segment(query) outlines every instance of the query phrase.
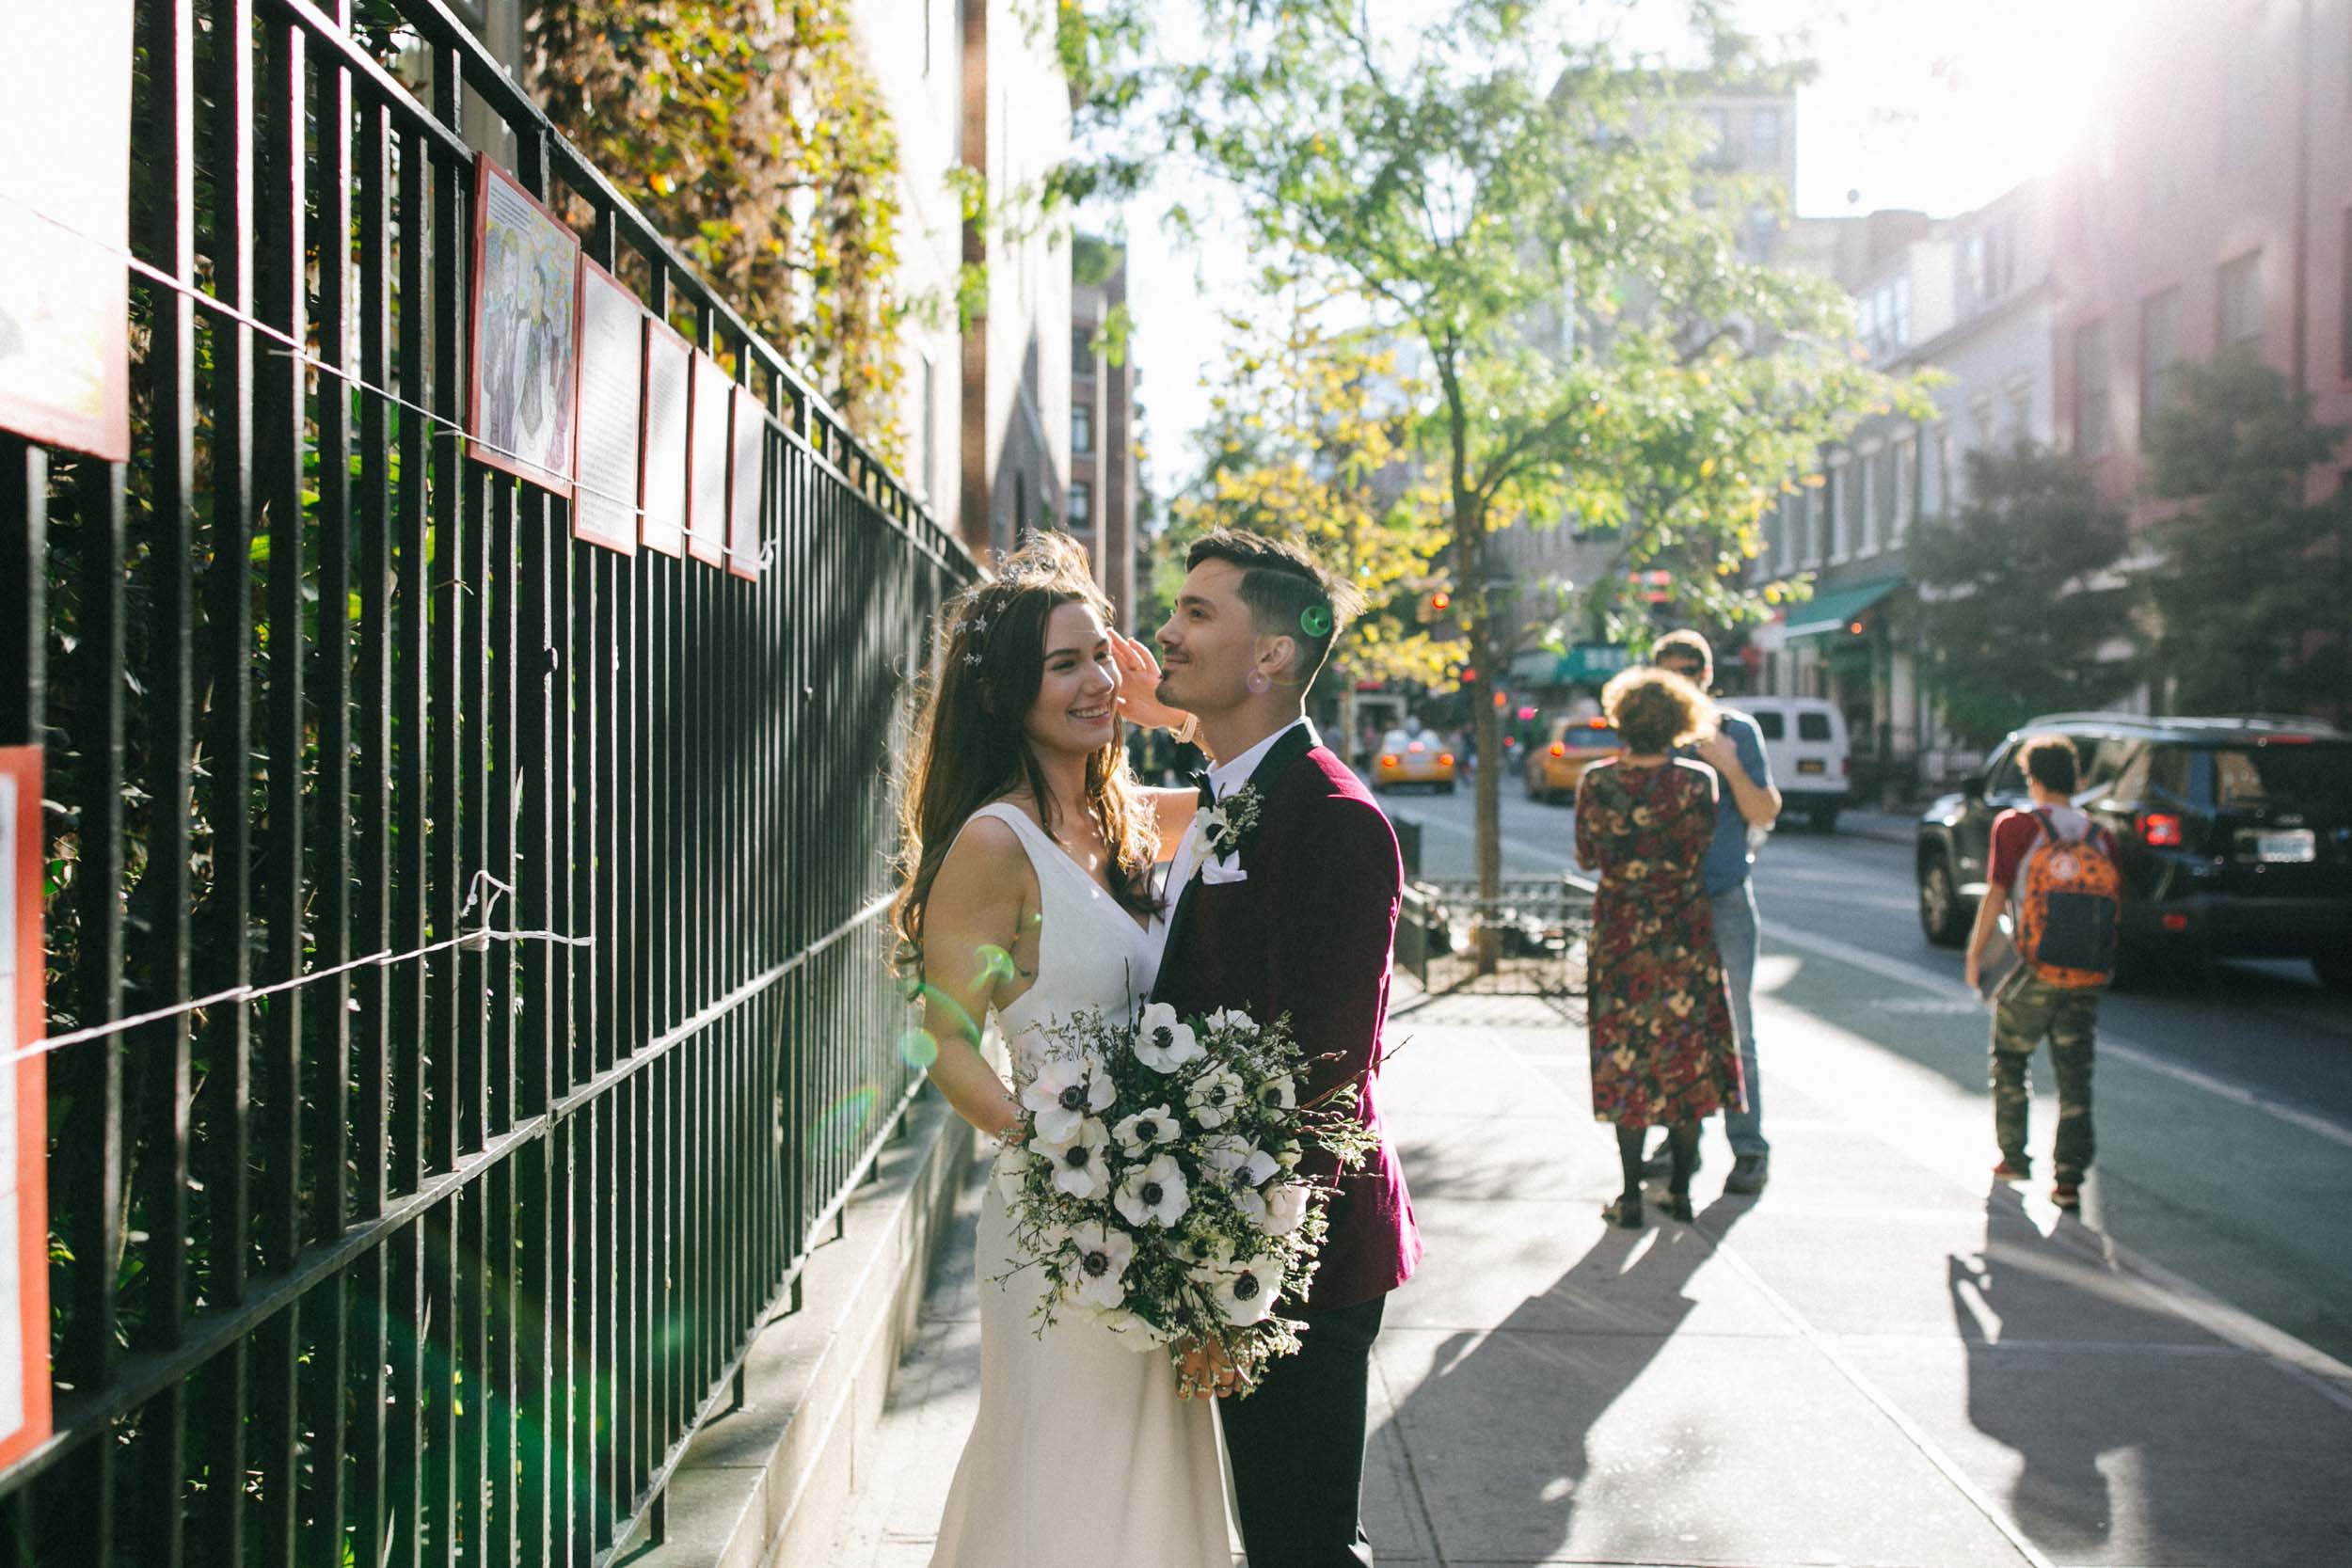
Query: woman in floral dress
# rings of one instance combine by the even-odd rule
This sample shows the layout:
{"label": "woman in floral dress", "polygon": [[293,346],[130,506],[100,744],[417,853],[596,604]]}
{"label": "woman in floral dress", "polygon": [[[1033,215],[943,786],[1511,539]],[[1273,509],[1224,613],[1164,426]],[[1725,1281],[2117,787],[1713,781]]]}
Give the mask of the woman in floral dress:
{"label": "woman in floral dress", "polygon": [[1587,768],[1578,786],[1575,825],[1578,862],[1599,875],[1589,956],[1592,1098],[1597,1119],[1615,1123],[1624,1191],[1603,1214],[1621,1227],[1637,1227],[1643,1221],[1642,1144],[1647,1127],[1665,1125],[1673,1160],[1667,1212],[1685,1223],[1692,1218],[1689,1194],[1702,1117],[1743,1103],[1736,1037],[1699,867],[1714,831],[1716,782],[1710,769],[1670,754],[1707,727],[1708,702],[1689,681],[1666,670],[1640,668],[1622,673],[1604,688],[1603,705],[1625,748],[1617,758]]}

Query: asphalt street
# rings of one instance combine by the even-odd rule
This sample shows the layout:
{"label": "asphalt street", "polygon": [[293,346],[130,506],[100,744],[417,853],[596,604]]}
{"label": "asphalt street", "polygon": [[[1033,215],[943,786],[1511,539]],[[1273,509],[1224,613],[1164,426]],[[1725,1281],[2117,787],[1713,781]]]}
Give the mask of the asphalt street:
{"label": "asphalt street", "polygon": [[[2224,963],[2203,975],[2158,975],[2109,993],[2103,1005],[2095,1098],[2100,1148],[2084,1218],[2135,1266],[2244,1312],[2340,1361],[2352,1362],[2352,1000],[2327,993],[2300,963]],[[1892,1147],[1979,1180],[1994,1160],[1985,1084],[1986,1012],[1962,983],[1960,956],[1927,944],[1915,915],[1912,855],[1895,820],[1820,835],[1794,824],[1775,833],[1758,857],[1756,881],[1767,955],[1757,975],[1759,1039],[1767,1080],[1787,1077],[1811,1100],[1833,1100]],[[1422,876],[1463,879],[1470,874],[1473,798],[1468,786],[1452,797],[1396,791],[1382,798],[1392,816],[1422,824]],[[1560,870],[1572,857],[1572,812],[1532,802],[1507,779],[1501,820],[1506,875],[1542,875]],[[2033,1145],[2043,1172],[2056,1112],[2044,1059],[2038,1063]],[[1717,1173],[1729,1160],[1716,1134],[1706,1154]]]}

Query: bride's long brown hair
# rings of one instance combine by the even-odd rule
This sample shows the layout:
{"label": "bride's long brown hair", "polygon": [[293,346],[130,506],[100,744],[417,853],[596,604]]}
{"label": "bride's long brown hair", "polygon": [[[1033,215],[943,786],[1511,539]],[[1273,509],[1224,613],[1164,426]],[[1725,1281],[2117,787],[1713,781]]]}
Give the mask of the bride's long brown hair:
{"label": "bride's long brown hair", "polygon": [[[946,610],[933,672],[921,686],[901,802],[900,890],[891,911],[901,966],[919,966],[929,894],[957,832],[976,810],[1018,787],[1026,786],[1049,832],[1058,840],[1057,804],[1025,734],[1025,721],[1042,684],[1046,626],[1054,610],[1071,602],[1089,605],[1110,624],[1113,610],[1091,578],[1083,550],[1065,535],[1037,534],[999,563],[997,576],[961,594]],[[1083,808],[1095,820],[1109,852],[1112,887],[1121,906],[1137,914],[1152,909],[1149,879],[1157,846],[1153,819],[1126,764],[1121,721],[1110,740],[1087,757]]]}

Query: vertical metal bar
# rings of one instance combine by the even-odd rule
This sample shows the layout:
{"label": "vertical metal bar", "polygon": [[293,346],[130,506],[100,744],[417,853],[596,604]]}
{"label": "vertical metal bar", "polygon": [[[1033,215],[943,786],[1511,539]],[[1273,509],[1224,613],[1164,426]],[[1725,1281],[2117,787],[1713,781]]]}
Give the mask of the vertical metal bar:
{"label": "vertical metal bar", "polygon": [[[74,904],[79,943],[72,997],[85,1026],[107,1024],[122,1017],[123,882],[125,495],[123,467],[85,458],[75,465],[74,510],[80,543],[77,643],[71,668],[76,689],[76,733],[68,737],[80,805]],[[57,1193],[60,1209],[74,1214],[83,1253],[72,1273],[73,1316],[57,1373],[82,1389],[103,1390],[117,1366],[117,1281],[126,1243],[120,1216],[123,1170],[122,1060],[119,1039],[111,1037],[84,1048],[77,1061],[57,1062],[59,1087],[79,1101],[72,1137],[85,1146],[81,1159],[63,1148],[51,1164],[72,1182]],[[110,1444],[88,1444],[72,1465],[73,1509],[102,1561],[113,1547],[115,1470]]]}
{"label": "vertical metal bar", "polygon": [[[318,734],[317,806],[318,960],[331,969],[353,958],[352,721],[352,542],[351,478],[353,394],[347,381],[323,373],[318,384]],[[349,72],[328,56],[321,56],[313,79],[311,199],[317,213],[317,351],[326,363],[350,371],[353,215],[353,102]],[[308,1433],[311,1458],[301,1556],[308,1562],[341,1557],[345,1513],[347,1273],[340,1271],[305,1303],[315,1332],[310,1363],[304,1377],[301,1429]],[[352,981],[337,974],[317,995],[313,1077],[317,1088],[310,1239],[326,1243],[342,1234],[349,1204]]]}
{"label": "vertical metal bar", "polygon": [[[152,333],[146,361],[151,555],[146,668],[149,712],[146,786],[151,800],[144,885],[148,901],[147,1006],[166,1008],[189,999],[194,684],[193,599],[196,334],[193,301],[182,291],[156,287],[150,294]],[[129,1037],[142,1082],[136,1200],[151,1231],[146,1311],[133,1344],[140,1352],[164,1352],[179,1345],[188,1307],[190,1030],[185,1014],[176,1014]],[[139,247],[149,261],[186,285],[195,276],[194,24],[191,0],[145,7],[138,19],[148,69],[141,109],[142,160],[151,184]],[[182,1484],[186,1418],[184,1383],[148,1403],[139,1497],[144,1504],[143,1549],[160,1568],[179,1568],[184,1550]]]}

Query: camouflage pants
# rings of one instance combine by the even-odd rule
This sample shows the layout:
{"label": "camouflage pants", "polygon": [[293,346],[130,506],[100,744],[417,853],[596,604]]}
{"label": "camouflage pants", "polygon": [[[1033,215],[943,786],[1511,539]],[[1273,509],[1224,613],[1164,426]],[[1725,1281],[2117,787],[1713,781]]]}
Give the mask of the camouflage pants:
{"label": "camouflage pants", "polygon": [[2030,1068],[2034,1053],[2045,1036],[2049,1039],[2060,1112],[2053,1158],[2057,1181],[2078,1182],[2092,1162],[2094,1148],[2091,1114],[2091,1082],[2099,994],[2096,990],[2062,990],[2027,975],[1996,1006],[1992,1035],[1991,1083],[1997,1146],[2005,1158],[2019,1169],[2026,1168]]}

